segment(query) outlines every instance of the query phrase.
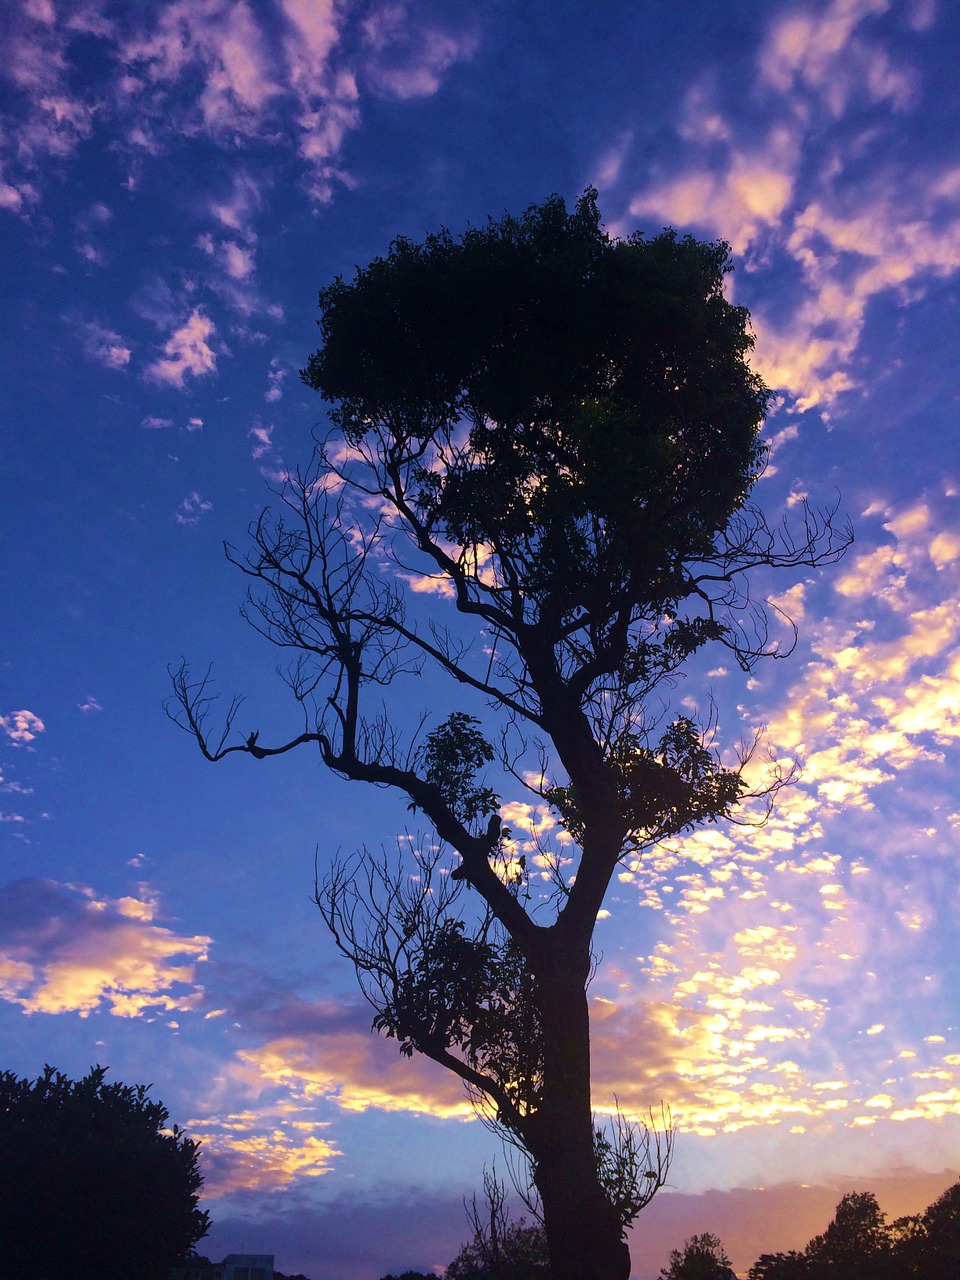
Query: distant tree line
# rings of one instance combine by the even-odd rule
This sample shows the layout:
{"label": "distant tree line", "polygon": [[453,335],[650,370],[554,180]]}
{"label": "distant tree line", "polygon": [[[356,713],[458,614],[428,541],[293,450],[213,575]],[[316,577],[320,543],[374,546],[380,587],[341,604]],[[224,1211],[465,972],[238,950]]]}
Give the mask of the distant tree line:
{"label": "distant tree line", "polygon": [[762,1255],[748,1273],[749,1280],[941,1280],[956,1280],[960,1275],[960,1181],[949,1188],[921,1214],[901,1217],[888,1224],[872,1192],[859,1192],[846,1195],[840,1200],[833,1220],[822,1234],[813,1238],[802,1251]]}
{"label": "distant tree line", "polygon": [[[960,1181],[949,1188],[921,1214],[905,1216],[888,1223],[872,1192],[853,1192],[842,1197],[826,1230],[812,1239],[803,1250],[761,1255],[748,1272],[748,1280],[960,1280]],[[529,1226],[522,1220],[494,1233],[478,1227],[474,1235],[446,1269],[445,1280],[550,1280],[545,1234],[539,1225]],[[673,1250],[659,1280],[734,1280],[734,1273],[720,1238],[708,1232],[687,1238],[682,1249]],[[399,1275],[386,1275],[381,1280],[436,1280],[432,1273],[406,1271]]]}

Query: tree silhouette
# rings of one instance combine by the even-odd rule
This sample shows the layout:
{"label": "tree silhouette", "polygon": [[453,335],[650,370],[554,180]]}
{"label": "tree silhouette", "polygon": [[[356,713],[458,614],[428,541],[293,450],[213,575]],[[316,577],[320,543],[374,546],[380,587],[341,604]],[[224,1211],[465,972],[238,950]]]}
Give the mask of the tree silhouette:
{"label": "tree silhouette", "polygon": [[687,1239],[682,1250],[673,1250],[667,1267],[661,1269],[660,1280],[736,1280],[722,1243],[716,1235],[704,1233]]}
{"label": "tree silhouette", "polygon": [[748,1280],[807,1280],[810,1274],[808,1259],[805,1254],[793,1250],[787,1253],[762,1254],[748,1272]]}
{"label": "tree silhouette", "polygon": [[921,1219],[921,1246],[915,1274],[926,1276],[933,1280],[943,1280],[960,1275],[960,1183],[955,1183],[927,1208]]}
{"label": "tree silhouette", "polygon": [[543,1227],[521,1220],[507,1224],[503,1233],[497,1240],[491,1241],[489,1237],[477,1236],[463,1247],[445,1271],[445,1280],[550,1280],[551,1275],[546,1237]]}
{"label": "tree silhouette", "polygon": [[[271,747],[254,732],[234,738],[237,699],[214,731],[210,685],[183,666],[173,674],[178,720],[212,761],[240,751],[261,760],[309,743],[340,777],[397,789],[434,829],[429,841],[335,866],[317,892],[337,944],[353,960],[381,1031],[456,1072],[493,1121],[530,1156],[556,1280],[626,1280],[630,1266],[623,1230],[666,1176],[656,1158],[628,1191],[619,1152],[597,1142],[591,1099],[588,1001],[593,928],[618,861],[699,823],[728,818],[747,797],[742,756],[724,764],[711,749],[710,725],[664,711],[670,686],[687,659],[709,644],[725,647],[744,670],[776,648],[743,583],[754,568],[815,566],[838,556],[849,535],[806,507],[797,537],[769,524],[746,501],[764,463],[759,434],[770,394],[746,363],[752,343],[746,311],[724,297],[729,247],[674,234],[611,240],[600,225],[594,190],[569,213],[560,197],[455,237],[444,230],[419,244],[401,238],[349,282],[339,279],[321,292],[323,344],[302,375],[331,405],[332,432],[252,530],[252,551],[227,554],[254,582],[247,616],[270,640],[297,654],[287,678],[305,716],[303,732]],[[526,786],[562,825],[566,843],[543,844],[532,867],[517,852],[499,818],[500,792],[484,776],[495,764],[511,786]],[[419,696],[426,666],[449,677],[466,702],[421,736],[405,736],[399,719]]]}
{"label": "tree silhouette", "polygon": [[844,1195],[838,1203],[834,1217],[824,1232],[809,1242],[805,1251],[809,1275],[816,1280],[834,1278],[846,1280],[878,1280],[891,1271],[891,1241],[884,1214],[872,1192],[857,1192]]}
{"label": "tree silhouette", "polygon": [[506,1188],[493,1171],[484,1171],[484,1193],[482,1206],[475,1195],[465,1205],[473,1233],[472,1238],[461,1250],[445,1271],[445,1280],[551,1280],[548,1245],[543,1226],[538,1222],[528,1225],[524,1217],[514,1222],[509,1218]]}
{"label": "tree silhouette", "polygon": [[189,1254],[209,1229],[209,1216],[197,1208],[203,1179],[197,1166],[198,1146],[175,1126],[167,1132],[168,1111],[147,1096],[148,1087],[105,1083],[106,1068],[97,1066],[77,1082],[47,1066],[34,1082],[7,1071],[0,1073],[0,1203],[4,1220],[0,1272],[4,1280],[33,1280],[70,1275],[78,1280],[165,1280],[169,1267]]}
{"label": "tree silhouette", "polygon": [[813,1238],[802,1252],[763,1254],[748,1272],[749,1280],[905,1280],[910,1276],[922,1280],[954,1280],[960,1273],[960,1182],[947,1189],[922,1215],[903,1216],[888,1225],[873,1193],[860,1192],[843,1195],[825,1232]]}

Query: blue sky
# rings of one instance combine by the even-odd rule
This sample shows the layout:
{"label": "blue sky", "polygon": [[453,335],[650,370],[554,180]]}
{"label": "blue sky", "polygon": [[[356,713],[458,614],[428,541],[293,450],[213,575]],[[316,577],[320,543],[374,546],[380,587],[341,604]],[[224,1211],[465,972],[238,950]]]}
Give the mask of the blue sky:
{"label": "blue sky", "polygon": [[[0,610],[0,1038],[4,1066],[34,1076],[46,1060],[75,1075],[99,1060],[120,1080],[146,1081],[204,1143],[212,1255],[254,1247],[319,1280],[357,1280],[449,1262],[467,1231],[461,1203],[498,1150],[452,1080],[369,1034],[370,1018],[312,903],[313,860],[396,836],[410,820],[401,800],[333,780],[310,754],[208,765],[163,714],[168,663],[213,661],[220,688],[246,693],[243,730],[280,737],[295,719],[271,651],[237,616],[245,584],[223,559],[291,466],[307,461],[324,406],[297,378],[316,342],[317,289],[386,250],[392,237],[461,228],[559,193],[571,201],[592,182],[611,234],[672,226],[731,242],[738,265],[730,288],[753,313],[757,368],[780,395],[767,425],[771,462],[755,494],[772,521],[839,494],[858,541],[839,567],[757,582],[800,626],[796,651],[746,678],[713,654],[676,691],[677,707],[716,707],[724,747],[763,729],[764,751],[802,766],[764,829],[710,828],[624,866],[597,934],[604,960],[594,984],[596,1105],[639,1111],[665,1100],[681,1126],[670,1189],[638,1221],[633,1248],[636,1275],[654,1274],[684,1234],[718,1230],[742,1271],[765,1249],[796,1247],[823,1226],[843,1189],[873,1189],[891,1214],[919,1210],[960,1174],[960,1020],[956,921],[960,907],[960,471],[956,348],[960,227],[956,13],[937,0],[832,0],[826,3],[369,3],[176,1],[151,5],[26,0],[4,6],[0,74],[0,216],[3,330]],[[555,838],[550,819],[519,794],[503,801],[518,842]],[[433,680],[421,686],[426,709],[441,719],[456,693]]]}

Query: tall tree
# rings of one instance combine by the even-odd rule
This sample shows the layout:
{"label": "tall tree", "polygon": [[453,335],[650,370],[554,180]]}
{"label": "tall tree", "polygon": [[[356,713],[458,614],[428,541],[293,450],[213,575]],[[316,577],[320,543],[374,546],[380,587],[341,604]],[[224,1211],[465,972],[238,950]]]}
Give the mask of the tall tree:
{"label": "tall tree", "polygon": [[[727,818],[745,798],[742,758],[722,764],[694,719],[662,712],[674,675],[705,645],[725,646],[745,670],[770,651],[764,613],[750,606],[744,575],[762,566],[814,566],[838,555],[848,536],[809,511],[795,540],[746,504],[764,461],[759,435],[770,394],[746,362],[752,344],[747,312],[724,297],[729,248],[674,234],[613,240],[601,228],[594,190],[588,190],[571,213],[559,197],[455,237],[445,230],[418,243],[398,238],[386,256],[321,291],[323,344],[302,375],[328,402],[333,426],[308,470],[291,478],[276,514],[267,511],[252,531],[253,550],[229,555],[255,582],[249,617],[270,640],[297,653],[288,681],[306,716],[303,731],[274,746],[233,735],[235,700],[219,733],[209,728],[212,694],[182,666],[174,675],[178,718],[212,761],[240,751],[261,760],[309,743],[340,777],[397,789],[434,828],[431,844],[406,850],[419,879],[394,874],[385,854],[334,868],[317,896],[339,946],[353,959],[381,1030],[455,1072],[531,1160],[556,1280],[625,1280],[631,1267],[623,1230],[664,1176],[656,1161],[628,1188],[629,1158],[597,1141],[592,1114],[588,1001],[593,928],[619,860],[700,823]],[[501,826],[498,792],[484,774],[497,761],[510,780],[553,808],[569,842],[540,851],[535,879]],[[423,686],[412,681],[428,665],[449,676],[467,701],[423,736],[403,737],[403,714]],[[490,715],[501,719],[492,744],[483,730]]]}
{"label": "tall tree", "polygon": [[3,1222],[0,1274],[6,1280],[35,1280],[39,1277],[73,1276],[78,1280],[125,1280],[132,1275],[147,1280],[164,1280],[171,1266],[188,1255],[209,1229],[208,1215],[197,1207],[203,1179],[198,1167],[198,1145],[175,1127],[167,1131],[167,1108],[147,1096],[148,1087],[105,1083],[105,1068],[98,1067],[76,1082],[48,1066],[36,1080],[21,1079],[9,1071],[0,1072],[0,1200]]}

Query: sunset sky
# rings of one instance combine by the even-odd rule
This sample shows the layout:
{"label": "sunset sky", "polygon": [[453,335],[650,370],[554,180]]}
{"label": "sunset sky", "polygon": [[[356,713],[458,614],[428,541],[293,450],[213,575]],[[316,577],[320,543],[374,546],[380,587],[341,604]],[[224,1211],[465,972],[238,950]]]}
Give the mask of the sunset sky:
{"label": "sunset sky", "polygon": [[[239,545],[286,469],[307,461],[325,405],[297,376],[317,344],[317,290],[387,250],[392,238],[475,225],[558,193],[571,202],[591,183],[610,234],[675,227],[733,246],[732,296],[753,313],[756,366],[779,397],[766,426],[770,463],[754,494],[772,522],[838,499],[857,541],[839,566],[757,582],[800,627],[793,655],[743,676],[720,650],[675,690],[676,709],[716,707],[719,745],[730,750],[762,728],[762,752],[801,766],[765,827],[712,826],[624,866],[598,928],[593,1041],[597,1108],[669,1105],[680,1128],[670,1186],[640,1218],[632,1242],[635,1276],[652,1276],[687,1234],[717,1231],[743,1273],[762,1251],[799,1247],[824,1226],[843,1190],[874,1190],[891,1215],[918,1211],[960,1176],[960,360],[960,23],[948,0],[678,0],[640,4],[617,0],[233,0],[9,0],[0,13],[0,217],[3,326],[0,623],[0,1066],[34,1077],[47,1061],[74,1076],[98,1061],[123,1082],[151,1082],[174,1119],[202,1139],[212,1258],[246,1247],[317,1280],[361,1280],[448,1263],[468,1233],[462,1204],[500,1150],[451,1077],[370,1034],[371,1014],[312,903],[314,860],[393,840],[411,824],[403,799],[333,779],[307,749],[264,763],[237,756],[212,767],[164,715],[169,663],[213,664],[219,689],[247,695],[237,728],[274,739],[298,733],[297,709],[275,671],[279,655],[238,617],[246,583],[222,556],[224,539]],[[521,846],[554,821],[521,793],[504,795],[504,813]],[[404,714],[442,717],[458,705],[456,690],[431,680]]]}

